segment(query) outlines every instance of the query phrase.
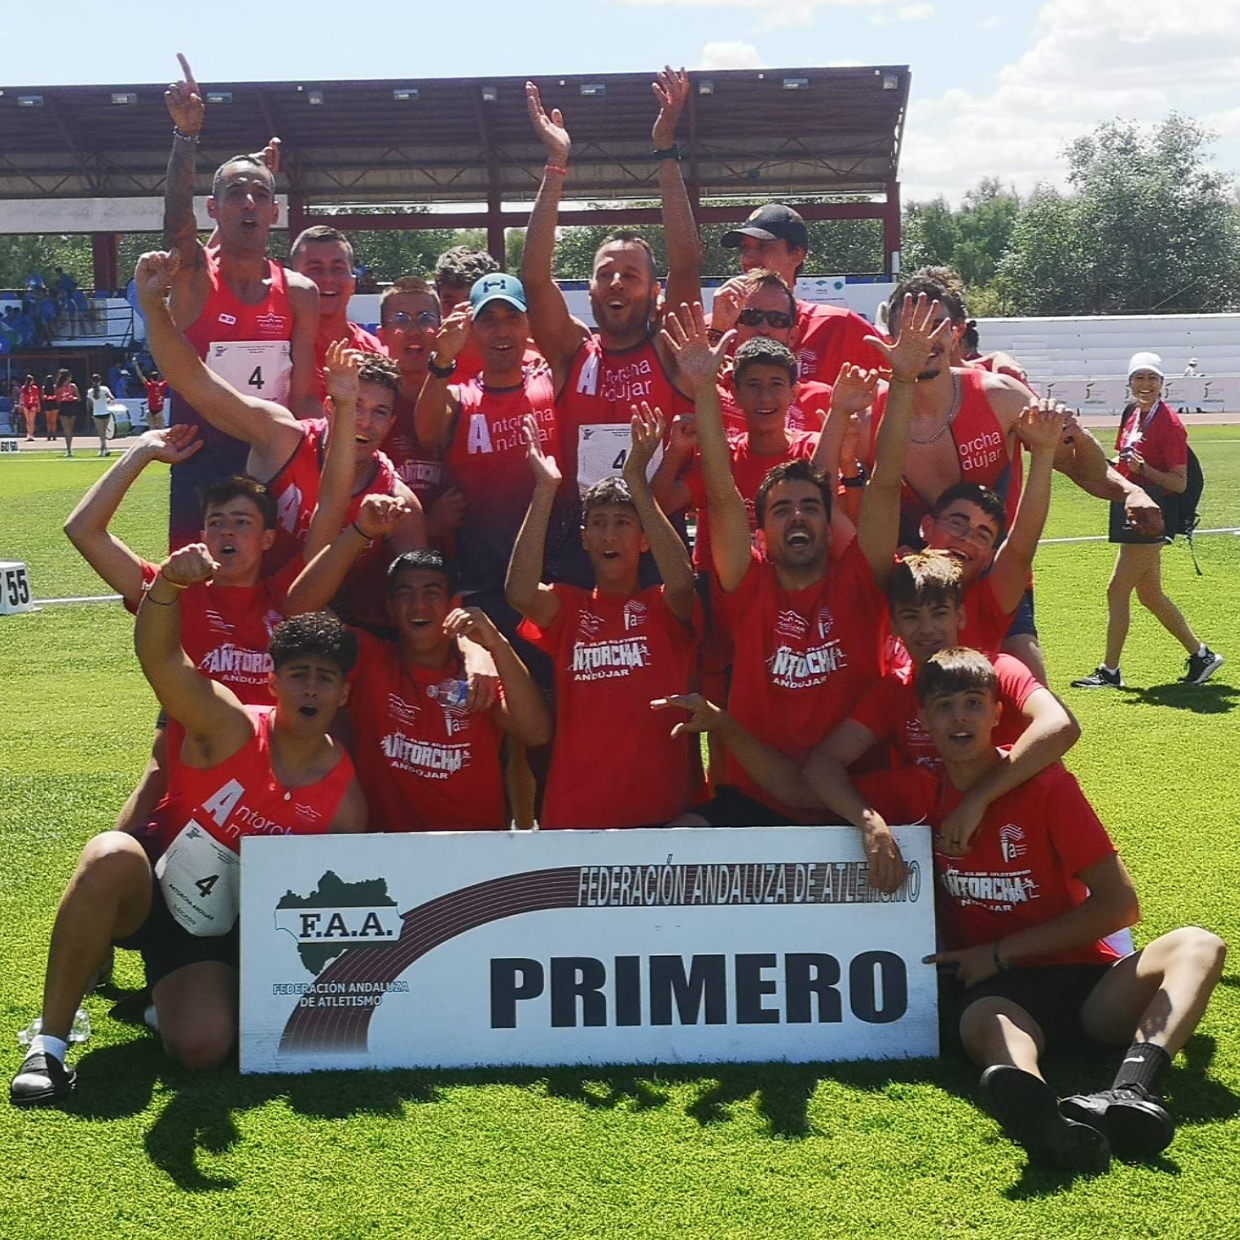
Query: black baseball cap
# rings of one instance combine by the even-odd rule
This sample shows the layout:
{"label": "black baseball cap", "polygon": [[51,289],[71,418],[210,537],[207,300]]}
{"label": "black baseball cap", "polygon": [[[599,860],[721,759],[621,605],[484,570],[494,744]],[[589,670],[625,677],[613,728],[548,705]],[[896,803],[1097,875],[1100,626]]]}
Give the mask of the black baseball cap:
{"label": "black baseball cap", "polygon": [[784,239],[791,248],[808,249],[808,234],[806,224],[800,214],[788,206],[778,203],[768,203],[754,210],[741,227],[728,232],[721,238],[721,244],[727,248],[741,248],[743,237],[747,236],[762,240]]}

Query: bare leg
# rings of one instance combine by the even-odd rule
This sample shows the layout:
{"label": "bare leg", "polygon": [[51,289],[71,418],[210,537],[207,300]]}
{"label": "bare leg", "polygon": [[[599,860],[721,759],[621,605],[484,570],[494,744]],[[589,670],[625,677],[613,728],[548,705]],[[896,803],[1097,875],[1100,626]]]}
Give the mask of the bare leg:
{"label": "bare leg", "polygon": [[966,1008],[960,1018],[960,1035],[966,1051],[975,1062],[984,1067],[1000,1064],[1013,1066],[1042,1079],[1038,1062],[1044,1043],[1042,1032],[1031,1016],[1017,1004],[999,997],[988,997],[977,1001]]}
{"label": "bare leg", "polygon": [[33,440],[37,415],[37,411],[26,406],[22,410],[27,430],[27,440]]}
{"label": "bare leg", "polygon": [[75,1013],[95,973],[105,961],[113,941],[134,934],[149,913],[151,894],[151,868],[141,847],[130,835],[112,831],[97,836],[84,847],[76,870],[60,903],[50,942],[42,1008],[43,1033],[67,1040]]}
{"label": "bare leg", "polygon": [[527,754],[527,748],[509,737],[507,742],[505,760],[505,784],[514,823],[518,830],[530,830],[534,827],[537,784]]}
{"label": "bare leg", "polygon": [[1151,548],[1155,553],[1136,583],[1136,591],[1138,600],[1184,648],[1189,655],[1197,653],[1200,643],[1176,605],[1164,593],[1161,580],[1161,545]]}
{"label": "bare leg", "polygon": [[54,440],[58,433],[59,417],[59,411],[58,407],[49,407],[46,411],[45,423],[48,440]]}
{"label": "bare leg", "polygon": [[60,417],[61,428],[66,446],[66,454],[72,457],[72,452],[73,440],[76,427],[76,414],[70,414]]}
{"label": "bare leg", "polygon": [[239,1002],[238,997],[239,974],[232,966],[216,962],[200,962],[177,969],[156,983],[152,995],[158,1016],[160,1033],[168,1055],[194,1071],[207,1071],[219,1066],[229,1054],[237,1039]]}
{"label": "bare leg", "polygon": [[1107,588],[1108,620],[1105,657],[1104,661],[1106,666],[1114,669],[1119,667],[1130,623],[1130,597],[1140,575],[1142,558],[1157,549],[1152,545],[1144,544],[1122,544],[1120,548],[1112,576]]}
{"label": "bare leg", "polygon": [[1163,935],[1138,952],[1119,960],[1102,978],[1082,1007],[1081,1024],[1088,1036],[1100,1042],[1120,1044],[1148,1041],[1162,1047],[1169,1056],[1174,1056],[1195,1030],[1222,972],[1227,946],[1215,934],[1192,926]]}
{"label": "bare leg", "polygon": [[151,757],[143,774],[118,816],[114,829],[132,834],[137,829],[145,825],[167,789],[167,746],[165,729],[157,728]]}

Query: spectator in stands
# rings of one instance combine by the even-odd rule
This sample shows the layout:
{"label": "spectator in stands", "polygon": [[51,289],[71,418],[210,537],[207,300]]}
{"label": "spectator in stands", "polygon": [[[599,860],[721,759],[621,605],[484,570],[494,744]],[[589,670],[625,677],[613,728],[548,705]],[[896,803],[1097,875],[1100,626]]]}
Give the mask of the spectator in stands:
{"label": "spectator in stands", "polygon": [[110,404],[114,397],[113,393],[109,387],[102,384],[100,374],[92,374],[92,381],[86,397],[99,439],[99,456],[106,457],[111,454],[108,448],[109,426],[111,419]]}
{"label": "spectator in stands", "polygon": [[42,345],[52,344],[59,315],[56,299],[51,290],[45,288],[40,291],[35,307],[36,335],[37,342]]}
{"label": "spectator in stands", "polygon": [[[1130,598],[1135,589],[1138,600],[1187,651],[1186,672],[1180,683],[1204,684],[1226,660],[1201,643],[1177,607],[1164,593],[1161,580],[1161,550],[1164,542],[1174,538],[1175,524],[1164,511],[1166,535],[1144,534],[1127,523],[1123,505],[1111,503],[1110,541],[1121,546],[1107,590],[1108,622],[1104,662],[1091,674],[1071,682],[1077,688],[1124,687],[1119,663],[1130,624]],[[1120,474],[1145,489],[1162,507],[1185,490],[1188,478],[1188,441],[1183,423],[1161,397],[1164,374],[1159,354],[1138,351],[1130,360],[1128,377],[1133,399],[1125,408],[1115,442],[1119,455],[1112,463]]]}

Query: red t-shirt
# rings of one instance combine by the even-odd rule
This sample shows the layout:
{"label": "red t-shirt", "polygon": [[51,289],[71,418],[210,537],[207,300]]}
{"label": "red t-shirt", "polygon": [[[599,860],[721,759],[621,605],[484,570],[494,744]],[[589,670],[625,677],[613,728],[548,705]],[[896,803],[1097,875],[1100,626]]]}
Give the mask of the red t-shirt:
{"label": "red t-shirt", "polygon": [[[386,349],[377,337],[358,324],[346,322],[347,334],[345,342],[350,348],[366,353],[374,353],[386,356]],[[320,401],[324,400],[327,394],[326,383],[326,357],[329,343],[321,342],[316,339],[315,350],[316,385]]]}
{"label": "red t-shirt", "polygon": [[833,384],[843,364],[850,363],[869,369],[884,364],[884,360],[864,338],[879,335],[872,325],[853,311],[840,307],[797,300],[797,317],[791,347],[799,362],[801,379]]}
{"label": "red t-shirt", "polygon": [[20,392],[20,399],[23,407],[36,410],[41,409],[42,399],[41,389],[37,383],[22,385]]}
{"label": "red t-shirt", "polygon": [[[755,505],[756,493],[769,470],[786,461],[797,459],[811,459],[818,446],[820,436],[817,431],[790,431],[788,435],[789,442],[785,452],[770,457],[751,452],[748,433],[729,433],[727,437],[733,477],[747,510],[751,533],[757,533]],[[700,571],[713,571],[710,543],[709,514],[700,454],[696,451],[680,478],[690,489],[690,507],[697,512],[697,530],[693,553],[693,565]]]}
{"label": "red t-shirt", "polygon": [[430,697],[428,690],[446,680],[465,679],[459,654],[442,668],[415,667],[404,662],[398,644],[359,631],[360,655],[351,679],[349,709],[354,731],[353,753],[370,812],[370,831],[500,830],[506,826],[505,794],[500,754],[502,728],[490,712],[476,713]]}
{"label": "red t-shirt", "polygon": [[512,550],[534,489],[534,478],[526,462],[527,449],[521,434],[524,417],[531,414],[536,418],[543,452],[558,459],[560,453],[555,410],[555,394],[550,368],[540,359],[526,369],[523,383],[510,388],[488,388],[479,376],[457,389],[460,408],[443,461],[450,481],[463,491],[466,515],[457,535],[458,565],[463,589],[501,591]]}
{"label": "red t-shirt", "polygon": [[[1146,416],[1135,405],[1122,421],[1117,433],[1115,448],[1119,450],[1134,448],[1139,451],[1144,461],[1156,470],[1165,471],[1188,465],[1188,441],[1186,429],[1178,415],[1165,401],[1160,400]],[[1143,486],[1142,476],[1133,472],[1127,462],[1121,458],[1115,469],[1125,477]]]}
{"label": "red t-shirt", "polygon": [[[787,413],[786,424],[789,431],[820,431],[825,423],[830,406],[832,390],[831,384],[802,379],[797,385],[795,397]],[[717,387],[725,429],[730,432],[748,433],[748,425],[746,417],[736,400],[733,377],[730,373]]]}
{"label": "red t-shirt", "polygon": [[673,720],[649,707],[653,699],[689,692],[696,668],[700,612],[691,627],[685,626],[668,610],[662,586],[649,587],[632,596],[611,595],[558,583],[552,586],[561,607],[555,622],[544,631],[527,618],[520,623],[519,634],[553,659],[556,679],[557,730],[541,823],[544,828],[611,828],[662,825],[688,809],[696,792],[691,763],[696,737],[671,738]]}
{"label": "red t-shirt", "polygon": [[[942,759],[921,722],[911,664],[884,676],[865,690],[849,717],[873,733],[879,742],[890,742],[890,764],[892,768],[923,766],[935,771],[942,768]],[[1027,720],[1022,713],[1031,695],[1042,687],[1020,661],[1001,653],[994,661],[999,683],[997,697],[1003,709],[993,737],[995,745],[1012,745],[1027,728]]]}
{"label": "red t-shirt", "polygon": [[165,400],[168,390],[168,383],[164,380],[145,380],[144,385],[147,396],[148,413],[157,414],[163,411]]}
{"label": "red t-shirt", "polygon": [[[959,858],[935,850],[937,928],[946,950],[988,943],[1047,922],[1083,903],[1088,890],[1076,875],[1116,851],[1112,842],[1074,777],[1057,762],[1022,785],[994,801],[986,811],[969,853]],[[915,768],[863,777],[858,783],[860,791],[890,823],[926,820],[936,829],[963,797],[942,775]],[[1108,964],[1120,956],[1110,944],[1101,940],[1078,948],[1021,960],[1017,967],[1057,964]]]}
{"label": "red t-shirt", "polygon": [[276,707],[246,707],[254,729],[253,736],[237,753],[210,768],[198,769],[175,760],[170,766],[169,791],[142,833],[154,836],[163,852],[183,829],[195,822],[235,852],[240,850],[240,838],[251,835],[321,834],[327,831],[355,774],[350,756],[342,750],[337,764],[321,779],[312,784],[285,787],[271,768],[271,735]]}
{"label": "red t-shirt", "polygon": [[[998,601],[989,576],[981,576],[963,590],[965,622],[959,632],[958,645],[977,650],[993,662],[999,654],[1016,610],[1004,611]],[[902,641],[890,634],[889,616],[883,620],[887,669],[894,671],[911,668],[911,661]]]}
{"label": "red t-shirt", "polygon": [[[722,595],[723,607],[734,638],[735,654],[728,710],[743,727],[799,764],[832,728],[846,717],[865,688],[880,676],[881,617],[886,610],[886,599],[874,582],[872,570],[854,538],[820,581],[794,592],[780,587],[774,566],[756,553],[737,590]],[[797,820],[796,812],[775,802],[746,773],[739,762],[728,755],[725,782]]]}

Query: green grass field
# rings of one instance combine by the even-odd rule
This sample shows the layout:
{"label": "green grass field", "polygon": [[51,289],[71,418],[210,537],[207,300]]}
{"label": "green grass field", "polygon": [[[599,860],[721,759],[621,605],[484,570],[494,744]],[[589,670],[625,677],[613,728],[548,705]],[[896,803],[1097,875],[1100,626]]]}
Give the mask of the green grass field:
{"label": "green grass field", "polygon": [[[342,1073],[241,1078],[233,1067],[197,1079],[167,1063],[151,1034],[108,1016],[114,1001],[140,985],[140,963],[121,952],[114,985],[86,1001],[95,1033],[78,1059],[79,1089],[66,1110],[21,1113],[0,1103],[0,1155],[9,1186],[0,1196],[0,1235],[31,1240],[46,1236],[761,1236],[1240,1237],[1240,969],[1230,963],[1202,1027],[1165,1082],[1181,1129],[1156,1166],[1115,1165],[1108,1177],[1075,1180],[1033,1168],[970,1101],[975,1072],[963,1061],[654,1070]],[[1178,924],[1199,923],[1240,944],[1240,727],[1240,538],[1221,535],[1199,538],[1200,579],[1182,546],[1164,552],[1166,586],[1204,639],[1232,660],[1207,687],[1178,687],[1183,652],[1143,612],[1136,615],[1123,667],[1132,690],[1091,694],[1064,687],[1100,660],[1105,619],[1104,589],[1114,553],[1104,542],[1044,546],[1038,562],[1038,616],[1053,678],[1085,729],[1069,760],[1120,847],[1143,897],[1138,944]],[[8,1076],[22,1059],[14,1034],[37,1014],[46,945],[56,903],[81,843],[110,824],[145,762],[156,705],[131,656],[132,621],[118,605],[66,605],[0,621],[4,705],[0,773],[0,1043]],[[105,463],[38,453],[0,460],[0,557],[26,560],[38,598],[99,594],[104,589],[60,534],[61,522]],[[1240,526],[1240,427],[1202,427],[1191,435],[1207,471],[1203,526]],[[167,478],[153,470],[135,489],[114,527],[139,550],[159,554]],[[1058,482],[1048,538],[1104,533],[1105,506]],[[1052,1084],[1105,1084],[1111,1060],[1051,1061]]]}

